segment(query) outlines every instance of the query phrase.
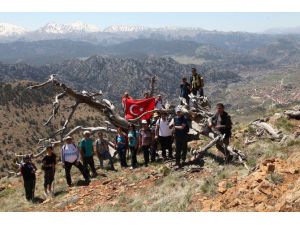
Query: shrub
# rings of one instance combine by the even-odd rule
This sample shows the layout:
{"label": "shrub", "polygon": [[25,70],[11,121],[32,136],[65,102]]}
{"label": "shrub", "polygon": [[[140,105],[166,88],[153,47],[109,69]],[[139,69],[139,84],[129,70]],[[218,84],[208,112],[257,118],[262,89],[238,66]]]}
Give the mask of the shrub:
{"label": "shrub", "polygon": [[284,179],[283,176],[275,172],[271,173],[269,176],[268,174],[267,180],[276,185],[283,183]]}

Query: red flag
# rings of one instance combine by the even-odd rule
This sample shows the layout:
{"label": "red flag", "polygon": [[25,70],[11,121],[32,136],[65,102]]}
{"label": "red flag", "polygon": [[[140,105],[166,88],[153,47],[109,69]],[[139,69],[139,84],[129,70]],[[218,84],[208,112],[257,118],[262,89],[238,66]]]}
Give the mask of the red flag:
{"label": "red flag", "polygon": [[[154,110],[155,106],[155,98],[149,98],[147,99],[140,99],[136,100],[132,99],[127,99],[125,103],[126,107],[125,108],[125,117],[127,120],[136,118],[143,114],[145,112],[149,111]],[[152,114],[151,113],[149,113],[145,115],[140,119],[150,119]]]}

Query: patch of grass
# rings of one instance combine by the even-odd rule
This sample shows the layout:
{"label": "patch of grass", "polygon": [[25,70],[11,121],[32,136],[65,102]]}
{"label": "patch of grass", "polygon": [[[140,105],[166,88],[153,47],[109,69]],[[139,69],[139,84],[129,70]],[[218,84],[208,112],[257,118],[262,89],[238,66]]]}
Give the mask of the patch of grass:
{"label": "patch of grass", "polygon": [[287,144],[286,146],[288,147],[297,146],[295,145],[300,145],[300,140],[290,140]]}
{"label": "patch of grass", "polygon": [[275,172],[271,173],[269,176],[268,174],[267,180],[276,185],[283,183],[284,179],[283,176]]}
{"label": "patch of grass", "polygon": [[234,185],[231,181],[227,181],[226,186],[227,189],[233,187]]}
{"label": "patch of grass", "polygon": [[215,177],[209,177],[204,180],[204,182],[200,188],[203,193],[207,194],[212,195],[216,194],[217,181]]}
{"label": "patch of grass", "polygon": [[12,194],[17,190],[10,188],[5,188],[4,190],[0,192],[0,198],[4,197],[8,197],[7,196]]}
{"label": "patch of grass", "polygon": [[280,118],[276,121],[276,124],[275,122],[276,127],[278,127],[286,131],[291,132],[294,127],[292,123],[286,118],[282,118],[284,117]]}

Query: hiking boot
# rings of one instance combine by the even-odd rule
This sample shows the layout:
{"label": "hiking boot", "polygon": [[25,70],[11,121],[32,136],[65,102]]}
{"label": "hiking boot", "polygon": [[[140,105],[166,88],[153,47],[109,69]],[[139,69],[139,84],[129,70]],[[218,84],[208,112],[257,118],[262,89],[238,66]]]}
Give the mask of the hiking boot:
{"label": "hiking boot", "polygon": [[98,174],[97,173],[93,173],[92,178],[98,177],[97,176]]}
{"label": "hiking boot", "polygon": [[227,162],[227,163],[232,161],[233,160],[233,156],[232,155],[228,155],[226,156],[225,157],[225,162]]}

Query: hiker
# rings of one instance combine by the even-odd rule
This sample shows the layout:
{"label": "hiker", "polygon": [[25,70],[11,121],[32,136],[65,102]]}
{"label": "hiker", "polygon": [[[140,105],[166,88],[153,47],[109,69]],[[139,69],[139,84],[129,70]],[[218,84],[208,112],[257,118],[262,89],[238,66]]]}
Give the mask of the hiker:
{"label": "hiker", "polygon": [[23,163],[21,164],[20,171],[23,177],[25,193],[26,200],[29,201],[33,201],[34,199],[35,188],[36,180],[36,176],[35,174],[37,169],[35,165],[32,163],[29,155],[26,155],[23,159]]}
{"label": "hiker", "polygon": [[[175,136],[176,152],[175,156],[176,160],[176,165],[177,167],[181,167],[185,163],[187,152],[187,133],[189,132],[189,128],[188,123],[182,112],[181,107],[177,106],[176,111],[176,116],[171,122],[169,128],[174,128],[175,132]],[[182,160],[182,163],[179,161]]]}
{"label": "hiker", "polygon": [[216,112],[213,116],[208,119],[208,127],[210,128],[209,132],[209,136],[214,139],[217,135],[222,134],[222,135],[226,134],[223,140],[216,143],[216,145],[217,149],[223,153],[226,161],[231,161],[232,157],[227,149],[227,147],[229,144],[230,139],[231,135],[232,123],[231,118],[228,113],[224,111],[225,107],[222,103],[218,103],[216,106]]}
{"label": "hiker", "polygon": [[199,74],[197,72],[196,68],[192,68],[192,75],[190,79],[191,89],[192,94],[196,96],[197,96],[198,91],[201,98],[202,97],[204,96],[203,86],[204,88],[204,82],[203,77]]}
{"label": "hiker", "polygon": [[123,132],[121,128],[117,128],[117,132],[115,148],[117,151],[119,155],[120,163],[122,168],[124,167],[128,167],[126,159],[126,147],[127,149],[126,142],[126,137]]}
{"label": "hiker", "polygon": [[149,129],[147,120],[142,120],[142,127],[139,133],[139,146],[142,151],[143,151],[144,157],[144,163],[145,167],[148,167],[149,160],[149,156],[151,147],[152,139],[152,134],[150,128]]}
{"label": "hiker", "polygon": [[127,99],[131,99],[131,98],[128,93],[129,92],[125,92],[123,96],[122,97],[122,107],[125,114],[126,108],[126,103]]}
{"label": "hiker", "polygon": [[166,151],[168,148],[168,157],[169,159],[173,159],[172,151],[173,135],[172,129],[169,128],[169,122],[167,119],[167,114],[166,112],[162,112],[161,114],[161,118],[157,120],[155,134],[155,139],[159,142],[162,149],[162,156],[165,161],[167,158]]}
{"label": "hiker", "polygon": [[94,154],[93,141],[90,137],[91,135],[90,131],[84,131],[83,133],[84,137],[80,142],[79,146],[80,148],[81,156],[83,161],[83,165],[89,176],[90,176],[88,166],[91,168],[92,172],[92,177],[96,177],[97,175],[96,169],[95,168],[93,156]]}
{"label": "hiker", "polygon": [[52,196],[54,195],[53,188],[52,184],[53,184],[55,173],[56,159],[56,155],[53,151],[53,147],[50,145],[51,146],[47,146],[47,154],[42,160],[42,168],[44,171],[44,194],[46,198],[49,194]]}
{"label": "hiker", "polygon": [[61,158],[62,164],[65,170],[65,174],[68,186],[71,187],[72,185],[72,181],[70,172],[73,165],[79,169],[82,175],[83,175],[86,182],[87,183],[89,183],[89,177],[82,164],[80,161],[80,152],[76,145],[73,142],[73,140],[71,136],[67,136],[65,139],[65,143],[62,147],[61,152]]}
{"label": "hiker", "polygon": [[162,98],[160,94],[159,94],[155,100],[155,109],[160,110],[164,108],[163,104],[162,103]]}
{"label": "hiker", "polygon": [[156,112],[155,112],[152,117],[150,123],[150,127],[149,125],[151,132],[152,136],[151,149],[151,162],[155,162],[156,160],[158,144],[158,139],[155,138],[156,125],[157,121],[160,117],[160,115]]}
{"label": "hiker", "polygon": [[103,134],[102,132],[98,132],[98,138],[95,143],[97,156],[98,156],[100,164],[100,168],[103,169],[103,161],[105,160],[109,160],[110,166],[111,166],[111,170],[115,170],[114,165],[113,159],[109,151],[109,147],[108,142],[105,138],[104,140]]}
{"label": "hiker", "polygon": [[144,96],[144,99],[146,99],[150,98],[150,96],[149,92],[145,92],[143,96]]}
{"label": "hiker", "polygon": [[138,140],[138,132],[137,132],[134,124],[130,124],[129,126],[128,137],[128,145],[130,150],[131,156],[131,169],[133,169],[137,167],[137,158]]}
{"label": "hiker", "polygon": [[[184,78],[186,77],[182,78],[182,84],[180,86],[181,89],[180,96],[181,97],[185,99],[188,106],[189,106],[189,104],[190,96],[189,98],[190,90],[191,88],[189,83],[188,83],[186,78]],[[183,102],[181,102],[181,105],[183,105]]]}

